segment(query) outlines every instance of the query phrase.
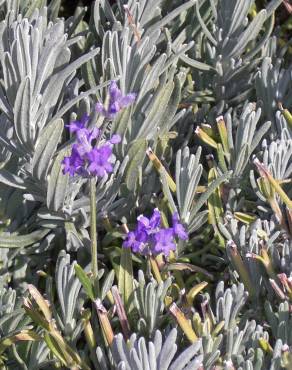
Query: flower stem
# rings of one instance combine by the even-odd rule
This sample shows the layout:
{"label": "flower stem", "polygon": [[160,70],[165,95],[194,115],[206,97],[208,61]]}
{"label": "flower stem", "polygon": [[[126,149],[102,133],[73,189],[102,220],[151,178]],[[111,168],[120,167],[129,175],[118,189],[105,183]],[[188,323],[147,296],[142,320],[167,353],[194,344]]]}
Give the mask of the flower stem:
{"label": "flower stem", "polygon": [[97,251],[97,242],[96,219],[96,180],[93,176],[90,180],[90,227],[91,249],[91,267],[93,276],[95,292],[96,296],[99,292],[98,268]]}

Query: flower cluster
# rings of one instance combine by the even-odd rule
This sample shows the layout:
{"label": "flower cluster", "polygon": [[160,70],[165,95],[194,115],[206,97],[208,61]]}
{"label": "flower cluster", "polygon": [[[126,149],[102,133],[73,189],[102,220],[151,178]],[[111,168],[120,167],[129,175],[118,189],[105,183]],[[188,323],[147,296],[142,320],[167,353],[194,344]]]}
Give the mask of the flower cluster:
{"label": "flower cluster", "polygon": [[132,249],[132,251],[136,253],[156,255],[162,253],[166,256],[168,256],[171,250],[176,250],[175,239],[177,237],[183,240],[187,240],[188,235],[183,225],[179,221],[178,215],[176,212],[172,218],[172,227],[166,228],[161,228],[161,215],[159,209],[155,209],[150,219],[142,215],[137,218],[138,223],[136,229],[133,231],[128,232],[127,236],[123,244],[123,247]]}
{"label": "flower cluster", "polygon": [[100,131],[98,128],[88,129],[85,126],[89,118],[88,116],[84,116],[80,121],[75,121],[68,125],[70,132],[76,134],[77,142],[72,147],[71,155],[64,158],[63,162],[63,174],[69,173],[70,176],[79,175],[85,177],[97,176],[98,177],[104,177],[107,173],[111,173],[113,169],[112,160],[112,150],[113,144],[119,143],[121,139],[119,135],[113,135],[112,138],[101,145],[97,146],[96,144],[99,140],[100,136]]}
{"label": "flower cluster", "polygon": [[[76,133],[77,143],[73,145],[71,155],[64,158],[63,162],[63,174],[69,173],[70,176],[79,175],[85,177],[97,176],[98,177],[104,177],[107,173],[111,173],[113,169],[112,162],[112,150],[113,144],[119,143],[121,139],[119,135],[113,135],[111,139],[107,141],[103,144],[98,146],[96,144],[100,138],[100,131],[97,127],[91,130],[85,128],[89,118],[86,114],[80,121],[74,121],[65,127],[69,127],[70,133]],[[115,81],[111,81],[109,88],[109,103],[106,108],[102,103],[97,103],[96,108],[97,112],[109,119],[113,119],[120,110],[128,106],[134,102],[136,98],[136,94],[132,93],[123,96]]]}
{"label": "flower cluster", "polygon": [[130,105],[134,102],[136,98],[136,94],[134,93],[130,93],[124,96],[123,97],[122,93],[118,87],[116,81],[111,81],[109,88],[109,102],[107,107],[100,103],[96,103],[96,111],[100,114],[104,116],[109,119],[113,119],[119,111],[126,107]]}

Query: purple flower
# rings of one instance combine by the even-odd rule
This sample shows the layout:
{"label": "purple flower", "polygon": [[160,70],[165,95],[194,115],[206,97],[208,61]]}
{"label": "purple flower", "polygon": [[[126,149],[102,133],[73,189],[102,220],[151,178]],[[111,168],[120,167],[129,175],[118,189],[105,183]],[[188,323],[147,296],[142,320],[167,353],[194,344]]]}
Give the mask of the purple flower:
{"label": "purple flower", "polygon": [[71,155],[67,157],[64,157],[63,164],[64,165],[63,170],[63,174],[69,173],[70,176],[74,176],[75,173],[79,171],[80,168],[84,165],[84,161],[79,154],[78,150],[77,149],[77,144],[73,145]]}
{"label": "purple flower", "polygon": [[187,232],[183,226],[179,221],[178,214],[174,214],[172,218],[173,223],[172,227],[166,228],[161,228],[161,214],[158,209],[154,209],[152,216],[150,218],[140,215],[137,219],[138,222],[135,230],[128,233],[123,245],[126,248],[131,248],[134,253],[147,254],[151,254],[156,255],[162,253],[166,256],[168,256],[171,250],[176,250],[175,239],[177,237],[184,240],[188,238]]}
{"label": "purple flower", "polygon": [[91,174],[95,176],[102,177],[106,175],[106,173],[108,173],[112,172],[113,168],[112,164],[110,162],[110,158],[112,154],[112,148],[108,145],[104,145],[103,147],[97,148],[92,149],[87,155],[88,162],[90,163],[87,169]]}
{"label": "purple flower", "polygon": [[161,220],[161,216],[160,211],[156,208],[155,210],[154,208],[153,214],[150,219],[142,215],[141,215],[137,218],[138,224],[137,228],[141,230],[142,229],[146,230],[149,234],[150,233],[160,226]]}
{"label": "purple flower", "polygon": [[142,230],[141,231],[135,230],[136,231],[129,232],[127,236],[127,238],[124,242],[123,246],[126,248],[131,248],[134,253],[142,253],[146,244],[148,236],[146,232]]}
{"label": "purple flower", "polygon": [[149,224],[152,229],[154,229],[160,226],[161,220],[161,214],[159,210],[157,209],[159,208],[155,208],[153,212],[153,214],[151,218],[150,219]]}
{"label": "purple flower", "polygon": [[111,145],[112,144],[116,144],[120,142],[121,142],[121,138],[120,135],[115,134],[115,136],[114,134],[110,140]]}
{"label": "purple flower", "polygon": [[158,231],[158,232],[154,234],[154,241],[153,250],[154,254],[158,254],[162,253],[166,256],[168,256],[171,250],[175,251],[176,247],[174,242],[174,238],[173,229],[171,228],[165,228],[167,229],[162,229]]}
{"label": "purple flower", "polygon": [[80,155],[82,156],[92,151],[93,145],[93,141],[99,137],[100,131],[96,126],[93,130],[89,131],[88,129],[84,128],[81,129],[76,132],[78,143],[77,149]]}
{"label": "purple flower", "polygon": [[111,173],[113,171],[112,158],[112,153],[113,145],[121,141],[120,135],[113,135],[111,139],[99,146],[96,146],[96,142],[100,135],[100,130],[96,127],[90,130],[85,127],[85,123],[89,120],[84,116],[81,121],[75,121],[68,125],[70,131],[76,133],[77,142],[72,147],[72,151],[70,156],[64,158],[63,162],[63,174],[69,173],[70,176],[79,175],[85,177],[95,176],[104,177],[107,173]]}
{"label": "purple flower", "polygon": [[70,132],[73,133],[74,133],[84,128],[87,123],[89,119],[89,116],[86,114],[84,114],[81,119],[80,121],[76,120],[71,122],[70,124],[65,126],[66,127],[68,127]]}
{"label": "purple flower", "polygon": [[109,103],[107,108],[101,103],[97,103],[96,106],[96,111],[102,115],[110,119],[113,119],[119,111],[120,111],[124,108],[129,106],[130,105],[134,102],[136,98],[136,94],[134,93],[130,93],[124,96],[122,94],[120,90],[117,85],[116,81],[111,81],[109,88]]}
{"label": "purple flower", "polygon": [[174,213],[172,217],[173,229],[175,235],[179,237],[179,238],[183,240],[187,240],[188,239],[188,235],[184,227],[179,221],[178,212]]}

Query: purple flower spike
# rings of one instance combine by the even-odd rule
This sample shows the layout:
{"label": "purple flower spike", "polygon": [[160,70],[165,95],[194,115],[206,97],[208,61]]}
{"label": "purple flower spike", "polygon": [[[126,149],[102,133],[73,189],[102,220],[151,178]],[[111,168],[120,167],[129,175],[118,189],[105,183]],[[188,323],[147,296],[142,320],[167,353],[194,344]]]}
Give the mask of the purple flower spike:
{"label": "purple flower spike", "polygon": [[96,127],[90,130],[84,126],[88,118],[84,116],[81,121],[75,121],[68,125],[70,131],[76,133],[77,143],[72,146],[72,151],[70,156],[64,158],[63,162],[63,174],[67,173],[71,176],[78,175],[84,177],[96,176],[103,177],[107,174],[113,171],[112,157],[113,145],[120,141],[120,135],[113,135],[111,139],[107,141],[102,145],[98,146],[97,142],[100,135],[100,130]]}
{"label": "purple flower spike", "polygon": [[168,228],[161,228],[161,214],[158,209],[154,209],[153,213],[150,219],[142,215],[137,218],[138,223],[136,229],[128,233],[123,245],[125,248],[131,248],[134,253],[147,254],[151,254],[156,255],[161,253],[168,257],[170,251],[176,250],[175,237],[185,240],[189,237],[183,225],[179,222],[178,213],[174,214],[172,218],[173,226]]}
{"label": "purple flower spike", "polygon": [[124,108],[128,107],[130,105],[134,102],[136,98],[136,94],[134,93],[130,93],[124,96],[122,94],[120,90],[117,85],[116,81],[111,81],[109,88],[109,103],[107,108],[102,104],[97,102],[96,107],[96,111],[107,118],[112,119]]}

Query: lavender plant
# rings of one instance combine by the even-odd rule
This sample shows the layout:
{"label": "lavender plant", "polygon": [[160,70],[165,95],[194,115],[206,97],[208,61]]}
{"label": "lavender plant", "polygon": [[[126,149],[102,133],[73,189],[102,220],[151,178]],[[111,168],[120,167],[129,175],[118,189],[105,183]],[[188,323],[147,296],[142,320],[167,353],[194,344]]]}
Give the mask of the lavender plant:
{"label": "lavender plant", "polygon": [[291,44],[286,33],[291,24],[288,1],[222,0],[144,0],[126,1],[94,0],[90,6],[64,9],[65,1],[22,1],[2,0],[0,8],[0,369],[53,369],[196,370],[284,370],[292,367],[292,244],[291,157],[292,153]]}

